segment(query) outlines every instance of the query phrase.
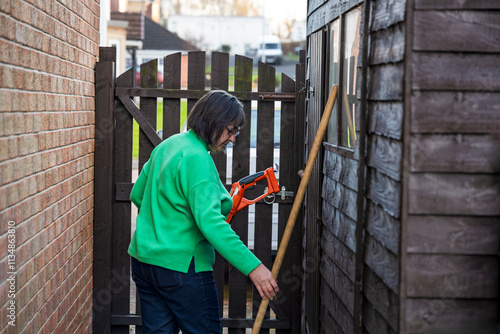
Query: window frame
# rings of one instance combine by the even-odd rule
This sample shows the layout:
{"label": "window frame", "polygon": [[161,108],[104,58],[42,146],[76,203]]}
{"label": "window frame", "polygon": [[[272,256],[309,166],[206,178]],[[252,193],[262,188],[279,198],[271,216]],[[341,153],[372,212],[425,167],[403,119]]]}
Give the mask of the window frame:
{"label": "window frame", "polygon": [[[348,158],[357,160],[355,152],[357,145],[357,139],[355,145],[351,148],[342,144],[342,134],[347,131],[343,128],[348,125],[343,123],[343,108],[345,92],[344,85],[344,74],[346,63],[345,65],[346,31],[346,18],[348,14],[356,10],[360,10],[359,15],[362,15],[362,5],[358,5],[353,7],[337,16],[326,25],[328,33],[327,36],[327,45],[326,77],[325,84],[327,89],[325,91],[329,92],[331,89],[330,83],[331,67],[333,57],[332,53],[332,29],[337,20],[339,29],[339,45],[338,50],[333,50],[334,52],[338,52],[339,56],[338,63],[339,61],[337,76],[338,74],[338,87],[337,98],[331,118],[336,117],[336,138],[332,144],[333,139],[329,138],[329,132],[324,145],[325,149]],[[356,113],[353,124],[355,125],[359,115],[359,103],[356,109]],[[357,83],[357,77],[353,77],[355,87]],[[360,49],[356,59],[359,59],[361,51]],[[353,93],[356,94],[356,88],[353,88]],[[325,96],[325,105],[328,96]],[[355,34],[361,34],[358,30]],[[358,70],[356,75],[361,74]]]}

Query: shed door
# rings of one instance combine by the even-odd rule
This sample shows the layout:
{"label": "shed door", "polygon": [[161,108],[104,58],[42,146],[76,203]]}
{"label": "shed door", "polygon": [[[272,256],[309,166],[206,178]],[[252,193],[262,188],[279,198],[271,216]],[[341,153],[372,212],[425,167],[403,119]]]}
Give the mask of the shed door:
{"label": "shed door", "polygon": [[[318,221],[321,216],[321,177],[322,155],[320,152],[311,175],[307,190],[307,195],[305,203],[306,207],[304,224],[306,241],[304,258],[305,280],[305,323],[306,329],[302,332],[313,333],[319,333],[320,279],[319,267],[321,258],[320,249],[321,223]],[[306,162],[309,155],[321,119],[323,107],[323,93],[322,84],[324,77],[324,61],[325,37],[326,35],[324,31],[318,31],[310,36],[308,42],[307,77],[309,85],[308,97],[306,107]]]}

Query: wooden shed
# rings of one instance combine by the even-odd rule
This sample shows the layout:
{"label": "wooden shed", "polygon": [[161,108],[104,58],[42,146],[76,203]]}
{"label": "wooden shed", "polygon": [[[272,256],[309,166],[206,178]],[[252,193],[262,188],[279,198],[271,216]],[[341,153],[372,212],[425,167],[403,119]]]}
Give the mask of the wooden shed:
{"label": "wooden shed", "polygon": [[307,25],[306,142],[311,143],[332,86],[338,84],[339,92],[323,147],[323,154],[309,185],[305,212],[303,333],[495,333],[498,320],[500,195],[500,2],[491,0],[309,0]]}

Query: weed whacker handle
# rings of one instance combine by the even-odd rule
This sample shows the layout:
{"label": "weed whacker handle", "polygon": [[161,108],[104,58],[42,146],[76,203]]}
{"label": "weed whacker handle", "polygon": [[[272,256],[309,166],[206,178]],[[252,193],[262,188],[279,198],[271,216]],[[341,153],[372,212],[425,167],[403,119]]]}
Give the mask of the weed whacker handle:
{"label": "weed whacker handle", "polygon": [[[229,223],[236,212],[272,194],[280,192],[280,190],[274,171],[274,167],[268,167],[265,171],[261,171],[243,178],[233,184],[230,194],[233,200],[233,206],[226,220]],[[250,200],[243,197],[244,193],[246,189],[251,188],[258,182],[264,179],[264,177],[267,181],[267,191],[263,194],[254,199]]]}

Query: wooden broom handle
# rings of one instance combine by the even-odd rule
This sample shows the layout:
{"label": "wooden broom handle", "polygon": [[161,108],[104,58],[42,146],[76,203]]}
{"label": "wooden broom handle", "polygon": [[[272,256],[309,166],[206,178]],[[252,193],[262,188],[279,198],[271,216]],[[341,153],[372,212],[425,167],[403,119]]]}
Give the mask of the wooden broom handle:
{"label": "wooden broom handle", "polygon": [[[284,233],[278,249],[277,255],[271,271],[273,277],[276,279],[283,261],[284,256],[301,206],[312,171],[314,165],[324,137],[337,95],[337,87],[336,85],[332,87],[316,136],[309,156],[306,165],[305,170],[298,189]],[[258,334],[260,330],[269,302],[269,299],[262,299],[255,322],[252,330],[252,334]]]}

